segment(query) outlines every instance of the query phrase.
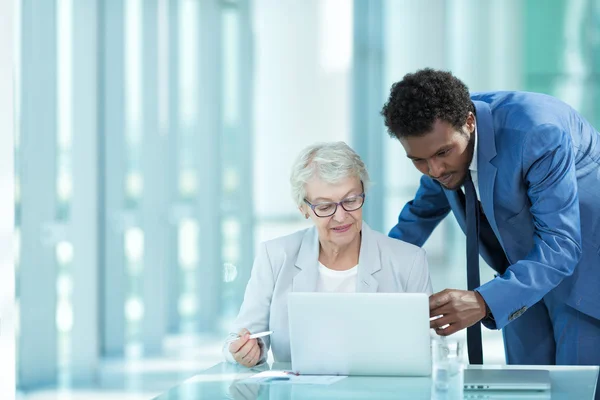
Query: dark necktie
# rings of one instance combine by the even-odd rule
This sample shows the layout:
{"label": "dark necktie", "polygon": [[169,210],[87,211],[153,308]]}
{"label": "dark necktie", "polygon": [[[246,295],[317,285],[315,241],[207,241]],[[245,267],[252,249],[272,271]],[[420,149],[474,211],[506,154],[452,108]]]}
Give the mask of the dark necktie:
{"label": "dark necktie", "polygon": [[[480,286],[479,259],[479,204],[474,185],[469,172],[464,183],[465,192],[467,236],[467,280],[468,290],[473,290]],[[479,322],[467,329],[467,339],[468,355],[470,364],[483,364],[483,359],[481,329],[481,323]]]}

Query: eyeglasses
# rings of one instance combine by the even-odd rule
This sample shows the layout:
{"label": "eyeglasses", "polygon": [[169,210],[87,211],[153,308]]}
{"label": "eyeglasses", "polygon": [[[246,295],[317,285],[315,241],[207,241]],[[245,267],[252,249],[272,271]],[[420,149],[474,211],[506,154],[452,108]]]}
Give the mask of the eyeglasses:
{"label": "eyeglasses", "polygon": [[355,211],[359,209],[363,206],[365,198],[365,193],[361,193],[361,194],[354,196],[349,197],[337,203],[335,202],[325,202],[312,205],[308,200],[304,199],[304,200],[309,206],[313,211],[317,217],[329,217],[333,215],[337,212],[337,207],[340,206],[347,212]]}

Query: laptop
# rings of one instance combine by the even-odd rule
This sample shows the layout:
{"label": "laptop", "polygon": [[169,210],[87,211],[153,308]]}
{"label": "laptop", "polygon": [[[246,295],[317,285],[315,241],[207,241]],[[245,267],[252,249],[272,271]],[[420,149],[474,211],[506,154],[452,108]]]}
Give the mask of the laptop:
{"label": "laptop", "polygon": [[551,400],[552,398],[551,391],[499,391],[501,390],[495,391],[488,390],[486,391],[465,391],[464,394],[463,400],[531,400]]}
{"label": "laptop", "polygon": [[517,391],[540,392],[549,391],[551,387],[550,375],[548,370],[505,369],[474,369],[468,368],[464,370],[464,389],[478,391]]}
{"label": "laptop", "polygon": [[300,374],[319,375],[407,376],[429,376],[431,372],[431,356],[429,326],[429,309],[428,296],[423,293],[297,293],[291,292],[288,297],[289,327],[291,352],[292,370]]}

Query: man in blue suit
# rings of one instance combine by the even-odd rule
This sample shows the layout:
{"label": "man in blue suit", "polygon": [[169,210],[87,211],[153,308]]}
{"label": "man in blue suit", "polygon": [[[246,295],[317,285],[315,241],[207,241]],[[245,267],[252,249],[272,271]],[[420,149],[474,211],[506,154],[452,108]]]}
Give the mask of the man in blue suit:
{"label": "man in blue suit", "polygon": [[[600,365],[600,135],[577,111],[555,98],[541,94],[522,92],[489,92],[470,95],[466,86],[449,72],[424,69],[408,75],[392,86],[389,99],[382,111],[390,135],[398,139],[417,169],[423,173],[415,198],[405,205],[390,236],[421,246],[441,220],[452,210],[467,237],[467,271],[468,291],[451,289],[432,295],[430,299],[431,316],[442,316],[430,323],[439,335],[448,335],[467,327],[469,356],[472,363],[482,363],[480,323],[491,329],[503,329],[507,363],[514,364]],[[478,263],[479,253],[498,274],[495,279],[480,286]]]}

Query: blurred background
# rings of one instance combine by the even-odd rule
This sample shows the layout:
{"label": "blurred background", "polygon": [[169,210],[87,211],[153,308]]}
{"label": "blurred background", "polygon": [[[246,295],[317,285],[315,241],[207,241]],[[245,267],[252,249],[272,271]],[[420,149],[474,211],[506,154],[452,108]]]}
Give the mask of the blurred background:
{"label": "blurred background", "polygon": [[[360,153],[375,183],[365,204],[365,220],[375,229],[386,232],[394,225],[401,207],[415,194],[419,176],[398,142],[387,137],[380,112],[391,85],[405,74],[424,67],[451,70],[474,90],[524,90],[548,93],[565,100],[599,127],[600,83],[600,0],[21,0],[16,2],[15,163],[15,242],[17,325],[17,383],[20,399],[148,399],[221,360],[220,345],[240,306],[258,243],[308,226],[298,213],[289,193],[288,179],[291,162],[301,148],[316,141],[344,140]],[[451,216],[440,225],[426,245],[435,290],[466,287],[464,236]],[[485,363],[504,363],[500,332],[484,331]],[[491,269],[482,266],[482,279],[492,279]]]}

